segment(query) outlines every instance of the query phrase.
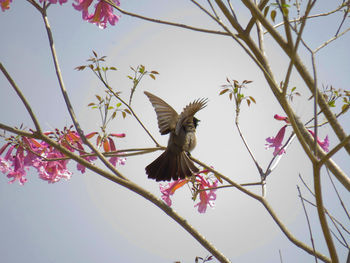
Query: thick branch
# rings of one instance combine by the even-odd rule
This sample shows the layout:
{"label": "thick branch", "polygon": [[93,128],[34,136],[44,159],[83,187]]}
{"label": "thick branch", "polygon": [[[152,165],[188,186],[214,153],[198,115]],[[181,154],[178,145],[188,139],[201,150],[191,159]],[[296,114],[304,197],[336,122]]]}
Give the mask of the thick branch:
{"label": "thick branch", "polygon": [[325,214],[325,210],[323,205],[322,194],[321,186],[320,169],[321,167],[314,163],[313,167],[314,173],[314,182],[315,196],[317,209],[320,222],[323,233],[332,261],[332,263],[337,263],[339,262],[338,258],[334,244],[328,225]]}
{"label": "thick branch", "polygon": [[[276,41],[288,56],[292,58],[293,51],[286,42],[276,30],[268,21],[264,16],[256,5],[250,0],[241,0],[246,5],[253,15],[255,17],[260,21],[265,28]],[[342,127],[329,107],[327,103],[322,95],[317,88],[318,98],[318,104],[337,136],[341,141],[345,139],[346,134]],[[307,69],[303,64],[299,56],[296,53],[294,59],[294,64],[300,75],[303,79],[312,94],[314,93],[314,81]],[[345,144],[345,148],[350,155],[350,143]]]}

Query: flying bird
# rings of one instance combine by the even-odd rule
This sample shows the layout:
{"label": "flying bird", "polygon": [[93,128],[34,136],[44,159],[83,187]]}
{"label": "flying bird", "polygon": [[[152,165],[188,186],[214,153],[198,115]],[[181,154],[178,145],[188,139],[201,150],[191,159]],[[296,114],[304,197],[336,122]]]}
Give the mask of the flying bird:
{"label": "flying bird", "polygon": [[180,115],[168,104],[158,97],[146,91],[144,93],[149,99],[156,112],[159,130],[161,135],[170,134],[166,150],[154,161],[145,168],[148,178],[154,179],[157,181],[166,181],[182,179],[192,176],[192,174],[198,172],[199,170],[188,156],[196,145],[196,138],[195,133],[199,120],[193,116],[200,110],[206,107],[207,99],[198,99],[189,104],[185,107]]}

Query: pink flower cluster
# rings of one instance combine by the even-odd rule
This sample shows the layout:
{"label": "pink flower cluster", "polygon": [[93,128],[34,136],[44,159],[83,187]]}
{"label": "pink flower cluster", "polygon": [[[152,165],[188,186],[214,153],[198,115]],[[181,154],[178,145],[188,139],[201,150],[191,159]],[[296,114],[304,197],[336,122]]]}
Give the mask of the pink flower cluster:
{"label": "pink flower cluster", "polygon": [[[110,5],[105,2],[101,0],[96,4],[95,5],[95,10],[94,14],[89,14],[88,10],[93,1],[94,0],[75,0],[76,4],[73,3],[73,7],[77,10],[82,12],[82,18],[87,21],[91,23],[95,23],[97,25],[102,28],[106,28],[108,21],[111,25],[115,25],[115,23],[119,21],[119,16],[113,14],[113,9]],[[120,6],[120,4],[119,0],[113,0],[111,1],[115,3],[115,5]]]}
{"label": "pink flower cluster", "polygon": [[[64,154],[44,141],[39,142],[36,139],[24,137],[14,140],[12,136],[12,141],[5,144],[0,150],[0,172],[7,174],[7,177],[11,179],[8,183],[12,183],[18,180],[22,186],[27,180],[26,176],[30,166],[36,169],[41,179],[46,181],[49,183],[54,183],[64,179],[69,180],[72,174],[67,168],[67,165],[69,161]],[[81,139],[77,132],[65,128],[64,131],[48,132],[44,135],[53,136],[60,145],[72,152],[78,151],[80,155],[85,155],[81,157],[90,162],[97,159],[95,156],[91,155],[86,155]],[[117,164],[125,164],[125,158],[116,157],[110,157],[109,161],[115,166]],[[108,136],[108,145],[111,145],[110,149],[114,151],[116,150],[113,140]],[[81,173],[85,173],[85,167],[78,163],[77,168]],[[124,137],[126,134],[111,134],[111,136],[118,137]],[[97,133],[95,132],[87,135],[86,137],[89,138],[93,137]],[[4,157],[1,156],[7,149],[7,151]]]}
{"label": "pink flower cluster", "polygon": [[195,190],[194,195],[197,195],[199,189],[199,193],[200,201],[194,206],[198,208],[198,213],[205,213],[208,205],[212,208],[216,199],[216,195],[215,193],[216,189],[212,189],[217,187],[218,181],[217,179],[211,180],[207,177],[201,174],[207,174],[209,170],[203,170],[196,174],[194,182],[192,182],[189,178],[176,180],[165,185],[160,184],[159,186],[161,192],[163,201],[169,206],[173,205],[170,196],[174,194],[176,190],[180,188],[184,185],[188,183],[193,183]]}
{"label": "pink flower cluster", "polygon": [[[285,134],[285,132],[287,125],[284,125],[278,132],[276,136],[274,137],[270,137],[266,138],[267,144],[265,144],[266,149],[267,148],[274,148],[273,156],[274,154],[274,156],[283,154],[286,151],[282,148],[282,144]],[[322,142],[317,136],[317,142],[321,147],[324,151],[328,152],[329,143],[328,134]],[[289,122],[288,117],[279,116],[277,114],[273,117],[277,120],[286,122],[288,124]],[[315,135],[313,131],[309,130],[308,131],[315,137]]]}
{"label": "pink flower cluster", "polygon": [[[114,25],[118,22],[119,16],[114,14],[112,6],[108,4],[102,0],[98,0],[94,7],[95,11],[90,14],[88,9],[92,4],[93,0],[73,0],[77,3],[72,4],[75,9],[82,12],[82,18],[87,21],[95,24],[102,28],[106,28],[107,24]],[[9,9],[12,0],[0,0],[0,4],[2,11]],[[45,2],[52,4],[56,4],[58,3],[62,5],[69,0],[39,0],[40,3]],[[116,4],[114,5],[120,6],[119,0],[110,0]]]}

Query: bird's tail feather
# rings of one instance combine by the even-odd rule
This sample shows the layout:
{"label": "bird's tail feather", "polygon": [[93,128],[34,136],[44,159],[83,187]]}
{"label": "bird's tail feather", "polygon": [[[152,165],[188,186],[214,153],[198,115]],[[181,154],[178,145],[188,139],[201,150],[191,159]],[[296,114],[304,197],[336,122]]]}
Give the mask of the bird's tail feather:
{"label": "bird's tail feather", "polygon": [[189,177],[194,173],[198,172],[199,170],[189,158],[185,152],[176,153],[166,150],[154,161],[145,168],[149,178],[154,179],[157,181],[170,181],[171,179],[175,180],[182,179]]}

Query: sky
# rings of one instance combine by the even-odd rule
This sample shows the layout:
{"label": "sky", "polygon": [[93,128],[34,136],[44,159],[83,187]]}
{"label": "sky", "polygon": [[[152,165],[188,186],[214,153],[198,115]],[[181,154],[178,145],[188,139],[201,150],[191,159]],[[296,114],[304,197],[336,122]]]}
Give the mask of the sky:
{"label": "sky", "polygon": [[[179,112],[187,104],[197,98],[209,98],[208,106],[196,115],[201,121],[197,131],[198,144],[192,155],[239,183],[259,182],[259,175],[240,138],[234,123],[234,108],[228,97],[218,95],[227,77],[241,81],[246,79],[253,81],[245,92],[256,99],[256,105],[242,107],[240,123],[242,131],[261,166],[266,168],[272,157],[272,150],[266,150],[264,146],[266,137],[275,136],[283,124],[273,119],[274,114],[283,114],[261,73],[237,44],[231,39],[152,23],[122,15],[116,26],[109,26],[103,30],[82,20],[80,13],[73,9],[69,0],[64,6],[53,5],[47,10],[66,87],[79,120],[85,132],[97,131],[100,125],[99,114],[86,106],[95,99],[95,94],[103,94],[103,87],[90,71],[77,72],[74,68],[85,63],[93,51],[106,56],[107,65],[118,67],[117,71],[109,75],[109,83],[128,99],[132,83],[126,76],[131,74],[130,66],[145,65],[147,70],[155,70],[160,73],[156,80],[145,78],[134,95],[132,107],[155,138],[164,146],[168,138],[159,134],[154,110],[142,91],[146,90],[162,98]],[[154,206],[139,196],[91,172],[81,174],[71,165],[73,175],[70,180],[49,184],[39,179],[33,170],[28,175],[28,181],[23,187],[17,183],[9,184],[5,175],[0,177],[0,261],[12,263],[27,261],[34,262],[112,262],[193,262],[196,256],[204,257],[210,254],[175,222]],[[233,262],[280,262],[280,253],[284,262],[310,262],[313,258],[290,243],[260,204],[233,188],[218,190],[214,208],[209,208],[205,214],[199,214],[188,190],[184,187],[173,196],[173,208]],[[44,25],[39,13],[25,1],[14,1],[9,11],[1,12],[2,38],[0,42],[0,60],[24,93],[45,130],[61,129],[72,124],[57,83]],[[300,186],[306,197],[311,199],[299,178],[299,173],[312,187],[312,168],[300,146],[295,140],[267,181],[267,199],[288,228],[296,237],[310,245],[306,221],[298,195],[296,185]],[[122,9],[161,19],[214,29],[218,28],[189,1],[130,0],[121,2]],[[316,58],[319,84],[348,90],[350,58],[348,50],[350,36],[346,35],[319,52]],[[8,125],[33,127],[28,114],[6,79],[0,75],[0,121]],[[132,117],[123,120],[120,116],[109,126],[109,132],[126,133],[126,137],[115,141],[118,149],[154,147],[151,140]],[[160,197],[159,184],[147,178],[144,167],[158,157],[157,153],[127,158],[126,166],[118,167],[125,176]],[[305,40],[314,48],[331,38],[340,22],[342,16],[336,15],[324,20],[314,19],[305,30]],[[312,115],[312,104],[308,99],[310,94],[297,76],[293,73],[291,82],[302,95],[291,104],[302,121],[308,121]],[[282,80],[288,66],[286,58],[266,34],[266,52],[277,80]],[[340,208],[327,176],[323,171],[325,206],[349,228],[349,222]],[[309,206],[308,211],[313,227],[316,248],[328,255],[315,210]],[[346,173],[350,175],[350,165],[347,153],[341,151],[333,158]],[[336,3],[318,2],[314,14],[336,7]],[[329,135],[331,146],[335,146],[337,141],[329,128],[320,128],[321,139]],[[249,14],[242,6],[236,5],[242,23],[248,22]],[[340,120],[346,132],[350,132],[349,117],[345,115]],[[345,202],[349,206],[348,192],[337,184]],[[337,244],[340,258],[343,262],[348,254]],[[305,64],[310,68],[309,54],[301,49]],[[256,193],[260,193],[260,188],[253,188]],[[343,29],[349,26],[346,22]]]}

